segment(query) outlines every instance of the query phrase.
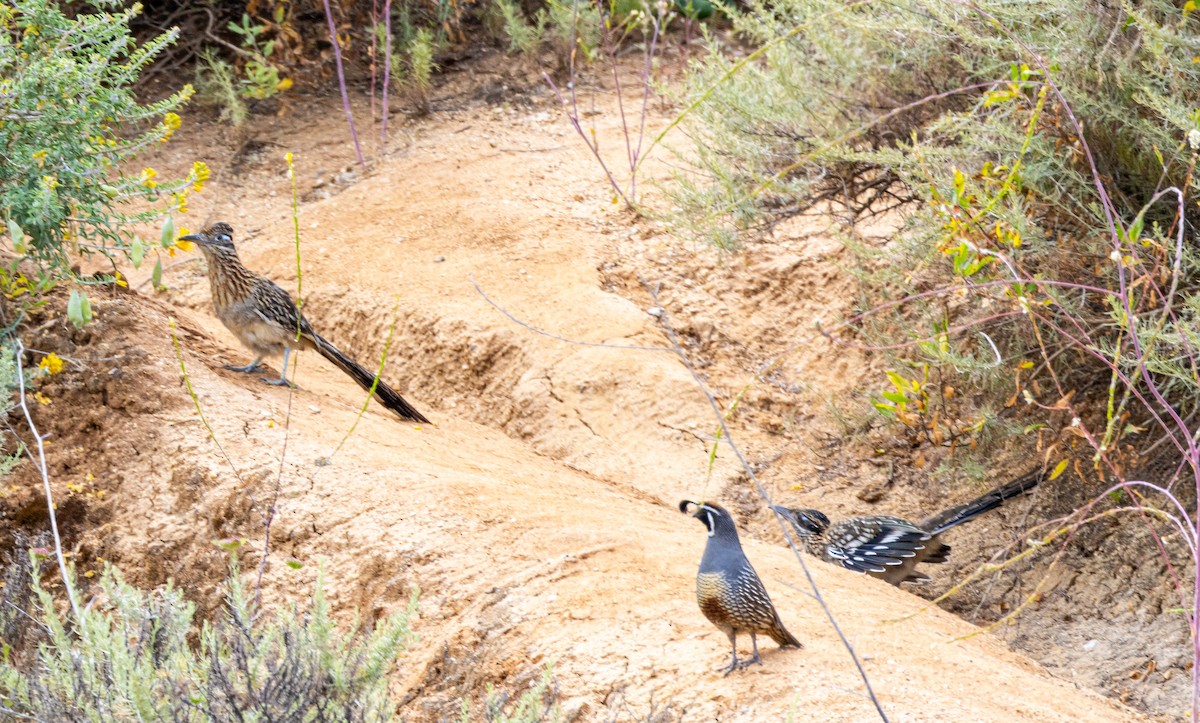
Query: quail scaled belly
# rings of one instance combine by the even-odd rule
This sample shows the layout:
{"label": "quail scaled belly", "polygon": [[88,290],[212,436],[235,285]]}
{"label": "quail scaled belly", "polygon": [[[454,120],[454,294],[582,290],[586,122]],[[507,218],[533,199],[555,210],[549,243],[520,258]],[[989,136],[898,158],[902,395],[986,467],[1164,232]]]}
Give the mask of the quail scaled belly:
{"label": "quail scaled belly", "polygon": [[[706,618],[729,637],[732,650],[732,660],[725,673],[762,661],[757,646],[757,634],[767,635],[782,647],[804,647],[784,626],[760,579],[742,550],[733,518],[720,505],[682,500],[678,507],[686,514],[694,507],[690,514],[704,523],[708,531],[708,539],[700,564],[696,580],[697,603]],[[738,633],[750,633],[754,654],[749,660],[739,661],[736,646]]]}

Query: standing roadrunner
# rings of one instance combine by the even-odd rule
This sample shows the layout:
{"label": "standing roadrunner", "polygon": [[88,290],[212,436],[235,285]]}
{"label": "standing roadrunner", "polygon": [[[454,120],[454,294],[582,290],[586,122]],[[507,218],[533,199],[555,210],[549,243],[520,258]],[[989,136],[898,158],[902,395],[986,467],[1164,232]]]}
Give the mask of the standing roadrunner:
{"label": "standing roadrunner", "polygon": [[[262,358],[283,353],[283,363],[280,377],[274,380],[264,379],[268,384],[289,385],[286,377],[290,355],[293,349],[314,349],[357,382],[364,389],[370,390],[375,381],[375,376],[314,331],[308,321],[300,313],[290,295],[274,282],[247,269],[240,260],[232,239],[233,229],[225,222],[218,222],[196,234],[189,234],[180,239],[195,242],[206,256],[212,297],[217,317],[257,356],[245,366],[225,366],[230,370],[247,373],[258,371]],[[404,419],[420,422],[429,421],[380,378],[374,393],[382,404]]]}
{"label": "standing roadrunner", "polygon": [[967,503],[942,511],[917,525],[901,518],[886,516],[871,516],[846,519],[831,526],[827,516],[815,509],[799,509],[776,506],[770,508],[789,521],[809,553],[828,562],[857,572],[870,574],[897,586],[904,582],[922,583],[930,579],[928,575],[913,569],[920,563],[945,563],[951,548],[939,539],[943,533],[1000,506],[1005,500],[1019,495],[1037,486],[1043,477],[1040,470],[993,490]]}
{"label": "standing roadrunner", "polygon": [[[742,550],[734,521],[726,510],[716,504],[703,504],[683,499],[678,506],[687,515],[689,506],[697,508],[691,515],[705,523],[709,538],[700,564],[696,582],[697,600],[702,612],[714,625],[728,636],[732,647],[732,663],[724,670],[725,674],[761,661],[757,647],[757,633],[767,634],[782,647],[803,647],[801,643],[785,629],[760,579]],[[738,661],[736,640],[738,632],[749,632],[752,638],[753,657],[742,663]]]}

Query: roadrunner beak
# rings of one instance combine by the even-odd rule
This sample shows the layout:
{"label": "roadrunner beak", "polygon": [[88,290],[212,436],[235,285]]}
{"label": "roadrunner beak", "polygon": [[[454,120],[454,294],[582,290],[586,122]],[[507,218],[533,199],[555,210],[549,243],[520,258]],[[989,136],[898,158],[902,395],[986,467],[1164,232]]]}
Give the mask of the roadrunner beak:
{"label": "roadrunner beak", "polygon": [[183,236],[178,240],[183,241],[187,241],[200,244],[206,243],[207,239],[203,235],[197,234],[188,234]]}
{"label": "roadrunner beak", "polygon": [[794,519],[794,516],[790,509],[781,505],[773,505],[768,509],[782,516],[786,519],[790,520]]}

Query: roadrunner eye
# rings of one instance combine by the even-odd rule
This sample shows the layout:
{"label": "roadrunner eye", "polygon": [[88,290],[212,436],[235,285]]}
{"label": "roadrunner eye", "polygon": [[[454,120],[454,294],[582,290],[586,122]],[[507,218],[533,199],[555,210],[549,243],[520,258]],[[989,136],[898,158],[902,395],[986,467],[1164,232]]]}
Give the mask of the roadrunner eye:
{"label": "roadrunner eye", "polygon": [[221,233],[216,236],[216,240],[222,243],[228,243],[232,241],[231,237],[227,234]]}

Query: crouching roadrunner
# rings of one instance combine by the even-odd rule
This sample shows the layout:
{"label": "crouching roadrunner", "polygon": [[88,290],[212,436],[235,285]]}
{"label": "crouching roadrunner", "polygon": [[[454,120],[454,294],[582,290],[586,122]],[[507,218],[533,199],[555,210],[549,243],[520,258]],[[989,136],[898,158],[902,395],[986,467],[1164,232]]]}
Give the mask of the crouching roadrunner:
{"label": "crouching roadrunner", "polygon": [[[240,260],[232,240],[233,230],[227,223],[218,222],[196,234],[189,234],[180,239],[196,243],[206,256],[212,298],[217,316],[240,341],[255,353],[256,358],[244,366],[225,366],[230,370],[248,373],[257,371],[263,358],[283,353],[283,362],[281,376],[275,380],[263,379],[269,384],[288,385],[286,375],[292,349],[314,349],[357,382],[364,389],[370,390],[375,381],[375,376],[314,331],[308,321],[300,313],[290,295],[274,282],[247,269]],[[429,421],[380,378],[374,392],[381,403],[404,419],[420,422]]]}
{"label": "crouching roadrunner", "polygon": [[[696,582],[698,604],[706,618],[729,637],[732,648],[732,663],[724,670],[725,674],[761,661],[757,647],[757,634],[766,634],[782,647],[803,647],[801,643],[785,629],[760,579],[742,550],[734,521],[728,512],[720,506],[683,500],[678,507],[687,515],[690,506],[697,508],[690,514],[705,524],[709,537],[700,564]],[[736,640],[738,632],[750,632],[754,656],[741,664],[738,660]]]}
{"label": "crouching roadrunner", "polygon": [[827,516],[814,509],[792,509],[776,505],[770,508],[789,521],[809,553],[830,563],[877,577],[897,586],[904,582],[920,583],[929,580],[929,576],[914,569],[919,563],[945,563],[951,548],[939,539],[943,533],[1000,506],[1005,500],[1019,495],[1037,486],[1043,477],[1040,470],[993,490],[969,502],[943,511],[917,524],[892,516],[873,516],[850,518],[831,525]]}

